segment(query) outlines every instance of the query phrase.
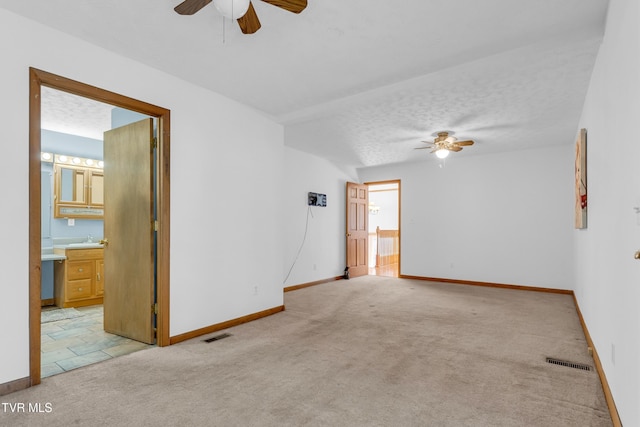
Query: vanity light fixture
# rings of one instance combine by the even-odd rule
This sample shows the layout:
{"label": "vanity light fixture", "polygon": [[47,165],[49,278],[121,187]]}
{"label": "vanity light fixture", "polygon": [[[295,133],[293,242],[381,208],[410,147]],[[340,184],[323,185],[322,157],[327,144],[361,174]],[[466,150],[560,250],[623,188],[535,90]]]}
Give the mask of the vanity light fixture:
{"label": "vanity light fixture", "polygon": [[[52,161],[57,164],[70,164],[75,166],[93,168],[97,168],[102,169],[104,165],[103,160],[90,159],[86,158],[76,157],[71,158],[65,155],[46,153],[42,152],[41,155],[42,161]],[[51,160],[46,160],[45,156],[49,156]]]}
{"label": "vanity light fixture", "polygon": [[41,160],[44,161],[49,162],[53,161],[53,157],[52,153],[44,152],[42,152],[41,155]]}

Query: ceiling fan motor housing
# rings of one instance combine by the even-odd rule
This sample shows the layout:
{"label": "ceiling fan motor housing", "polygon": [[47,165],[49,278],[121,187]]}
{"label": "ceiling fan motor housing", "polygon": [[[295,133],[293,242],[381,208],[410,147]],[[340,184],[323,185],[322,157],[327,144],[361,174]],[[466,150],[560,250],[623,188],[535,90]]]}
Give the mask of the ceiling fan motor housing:
{"label": "ceiling fan motor housing", "polygon": [[250,4],[250,0],[213,0],[214,5],[219,12],[225,17],[231,19],[238,19],[246,14]]}

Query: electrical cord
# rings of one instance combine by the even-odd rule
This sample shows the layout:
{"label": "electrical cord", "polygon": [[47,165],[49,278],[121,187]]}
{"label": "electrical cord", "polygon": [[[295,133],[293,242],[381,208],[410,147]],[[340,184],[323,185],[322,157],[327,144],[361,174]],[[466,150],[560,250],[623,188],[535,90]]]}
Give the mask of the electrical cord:
{"label": "electrical cord", "polygon": [[313,212],[312,214],[311,206],[308,206],[308,209],[306,217],[306,222],[304,235],[302,241],[292,265],[291,266],[286,276],[283,281],[283,285],[286,282],[290,275],[297,261],[306,240],[308,230],[309,220],[309,215],[310,213],[313,218]]}

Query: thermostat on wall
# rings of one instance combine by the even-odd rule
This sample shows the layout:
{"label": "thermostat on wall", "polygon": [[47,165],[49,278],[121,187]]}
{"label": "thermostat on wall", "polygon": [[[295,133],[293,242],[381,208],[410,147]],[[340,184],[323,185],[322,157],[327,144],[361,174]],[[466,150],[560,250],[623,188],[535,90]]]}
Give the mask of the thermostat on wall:
{"label": "thermostat on wall", "polygon": [[311,206],[317,206],[326,207],[326,194],[322,194],[313,192],[309,192],[308,195],[308,205]]}

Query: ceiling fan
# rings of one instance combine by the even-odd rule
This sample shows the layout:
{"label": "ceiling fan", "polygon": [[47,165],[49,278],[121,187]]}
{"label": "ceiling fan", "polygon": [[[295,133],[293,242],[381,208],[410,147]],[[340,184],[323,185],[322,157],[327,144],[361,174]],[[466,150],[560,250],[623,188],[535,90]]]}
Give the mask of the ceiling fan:
{"label": "ceiling fan", "polygon": [[[225,17],[237,20],[241,30],[245,34],[252,34],[259,30],[261,25],[254,8],[250,0],[185,0],[173,9],[180,15],[192,15],[213,1],[215,6]],[[261,0],[267,3],[283,9],[298,14],[307,7],[307,0]]]}
{"label": "ceiling fan", "polygon": [[436,153],[436,156],[442,159],[446,158],[451,151],[458,152],[462,150],[464,146],[470,146],[474,144],[473,140],[458,141],[455,137],[449,135],[449,132],[443,131],[437,133],[437,136],[433,142],[429,141],[421,141],[430,145],[428,146],[415,148],[418,149],[432,149],[431,153]]}

